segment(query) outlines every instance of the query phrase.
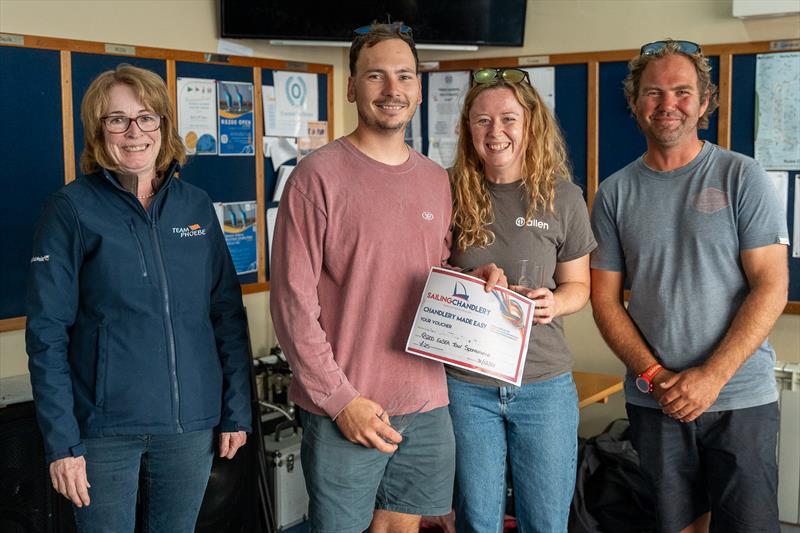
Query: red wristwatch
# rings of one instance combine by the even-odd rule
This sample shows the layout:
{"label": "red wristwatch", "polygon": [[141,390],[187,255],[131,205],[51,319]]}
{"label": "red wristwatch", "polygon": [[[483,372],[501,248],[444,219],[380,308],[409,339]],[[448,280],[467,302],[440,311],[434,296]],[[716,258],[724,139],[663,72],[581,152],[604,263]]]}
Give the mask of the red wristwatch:
{"label": "red wristwatch", "polygon": [[637,389],[643,393],[648,394],[652,392],[653,388],[653,380],[655,377],[663,368],[660,364],[656,363],[649,367],[643,372],[637,376],[635,382]]}

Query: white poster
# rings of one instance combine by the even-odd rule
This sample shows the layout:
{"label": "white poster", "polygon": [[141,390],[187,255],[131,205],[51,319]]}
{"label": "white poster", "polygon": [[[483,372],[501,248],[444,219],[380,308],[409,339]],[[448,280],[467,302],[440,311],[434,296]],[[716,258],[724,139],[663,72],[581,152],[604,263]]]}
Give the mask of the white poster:
{"label": "white poster", "polygon": [[800,168],[800,52],[788,52],[786,53],[758,54],[756,66],[756,100],[755,157],[766,169],[783,170]]}
{"label": "white poster", "polygon": [[445,168],[452,166],[454,160],[455,146],[458,136],[458,123],[464,95],[469,88],[471,75],[469,71],[457,71],[455,72],[433,72],[429,74],[428,82],[428,135],[429,141],[428,156]]}
{"label": "white poster", "polygon": [[767,173],[771,179],[777,193],[783,214],[783,217],[786,218],[788,206],[788,195],[789,173],[785,171],[768,171]]}
{"label": "white poster", "polygon": [[177,77],[178,115],[178,129],[188,154],[207,155],[216,155],[218,151],[217,140],[217,131],[216,84],[215,80],[209,79],[181,78]]}
{"label": "white poster", "polygon": [[528,72],[532,84],[543,100],[545,104],[554,115],[555,113],[555,67],[550,66],[548,67],[528,68],[522,69]]}
{"label": "white poster", "polygon": [[[274,71],[274,130],[266,129],[264,134],[272,136],[298,137],[306,135],[308,121],[319,121],[317,75],[305,73]],[[265,124],[271,123],[265,115]],[[265,104],[265,113],[269,112]]]}

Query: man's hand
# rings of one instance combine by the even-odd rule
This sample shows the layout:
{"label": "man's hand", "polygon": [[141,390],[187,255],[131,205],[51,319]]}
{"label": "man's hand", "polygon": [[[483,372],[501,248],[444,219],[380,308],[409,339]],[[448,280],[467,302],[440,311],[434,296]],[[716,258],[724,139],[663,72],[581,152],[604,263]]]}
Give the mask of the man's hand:
{"label": "man's hand", "polygon": [[360,395],[350,402],[336,417],[335,422],[345,438],[351,442],[370,448],[374,448],[381,452],[390,454],[397,450],[397,444],[402,441],[402,436],[391,427],[388,415],[380,405]]}
{"label": "man's hand", "polygon": [[49,466],[49,470],[53,487],[56,491],[64,496],[68,499],[77,507],[89,506],[90,500],[88,489],[91,486],[88,481],[86,473],[86,465],[84,457],[79,457],[65,457],[52,462]]}
{"label": "man's hand", "polygon": [[493,262],[476,268],[469,272],[469,275],[483,279],[486,283],[485,288],[485,292],[490,292],[496,285],[504,288],[508,288],[508,282],[503,270],[495,265]]}
{"label": "man's hand", "polygon": [[680,422],[692,422],[704,412],[715,402],[721,389],[725,383],[716,375],[709,372],[704,367],[693,367],[671,376],[656,386],[665,390],[659,401],[665,414]]}
{"label": "man's hand", "polygon": [[533,322],[536,324],[549,324],[555,317],[559,316],[556,299],[553,292],[547,288],[530,289],[519,285],[510,285],[510,289],[536,302],[534,312]]}
{"label": "man's hand", "polygon": [[668,389],[663,384],[677,374],[666,368],[661,368],[652,379],[652,388],[651,395],[660,405],[662,402],[662,398]]}
{"label": "man's hand", "polygon": [[239,448],[245,444],[247,440],[247,434],[243,431],[236,432],[224,432],[220,433],[219,442],[219,455],[224,458],[233,459]]}

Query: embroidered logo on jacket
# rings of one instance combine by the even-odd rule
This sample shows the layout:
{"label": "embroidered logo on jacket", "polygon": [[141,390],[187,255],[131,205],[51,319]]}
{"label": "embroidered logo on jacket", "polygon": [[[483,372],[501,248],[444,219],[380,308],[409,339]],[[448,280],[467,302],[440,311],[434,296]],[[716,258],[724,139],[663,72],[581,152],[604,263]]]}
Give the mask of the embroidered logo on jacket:
{"label": "embroidered logo on jacket", "polygon": [[33,256],[30,261],[30,263],[41,262],[49,262],[50,257],[48,256],[50,255],[44,255],[42,256]]}
{"label": "embroidered logo on jacket", "polygon": [[204,236],[206,235],[207,229],[198,224],[192,224],[186,227],[173,227],[172,230],[174,234],[178,234],[180,238]]}

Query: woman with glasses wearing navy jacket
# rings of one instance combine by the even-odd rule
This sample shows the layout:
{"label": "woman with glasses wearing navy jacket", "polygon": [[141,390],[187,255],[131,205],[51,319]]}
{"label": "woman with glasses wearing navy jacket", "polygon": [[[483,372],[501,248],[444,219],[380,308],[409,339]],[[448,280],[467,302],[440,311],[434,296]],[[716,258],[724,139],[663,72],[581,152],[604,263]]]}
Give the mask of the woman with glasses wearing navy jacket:
{"label": "woman with glasses wearing navy jacket", "polygon": [[27,299],[27,353],[38,418],[54,488],[73,502],[79,532],[133,532],[140,475],[144,518],[147,531],[193,532],[212,464],[216,427],[220,456],[232,458],[251,428],[248,344],[239,283],[211,201],[203,191],[177,178],[179,166],[187,156],[174,122],[166,85],[156,73],[123,64],[93,80],[80,106],[86,144],[81,159],[82,176],[50,197],[35,233]]}
{"label": "woman with glasses wearing navy jacket", "polygon": [[[589,255],[595,244],[581,190],[571,182],[565,145],[554,117],[530,82],[525,71],[517,69],[482,69],[475,73],[462,110],[456,161],[450,173],[454,200],[452,264],[461,267],[494,262],[508,274],[509,287],[536,301],[521,387],[455,368],[447,368],[450,409],[456,440],[456,525],[459,532],[501,531],[505,506],[506,464],[510,465],[517,522],[520,531],[565,531],[575,480],[577,445],[578,401],[572,374],[572,356],[565,342],[561,317],[580,310],[589,297]],[[529,266],[527,273],[520,272],[522,263]]]}

